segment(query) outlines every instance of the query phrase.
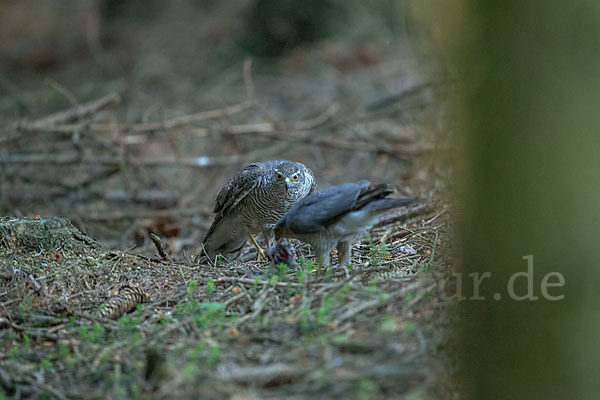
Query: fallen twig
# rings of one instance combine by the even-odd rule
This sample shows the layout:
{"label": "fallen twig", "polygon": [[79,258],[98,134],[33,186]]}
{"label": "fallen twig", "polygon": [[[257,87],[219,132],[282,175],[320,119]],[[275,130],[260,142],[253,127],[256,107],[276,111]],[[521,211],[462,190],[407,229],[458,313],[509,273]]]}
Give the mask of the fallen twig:
{"label": "fallen twig", "polygon": [[35,379],[28,377],[25,376],[21,377],[21,381],[49,393],[55,397],[61,400],[67,400],[67,397],[60,391],[44,383],[39,382]]}
{"label": "fallen twig", "polygon": [[[101,122],[82,124],[74,124],[62,123],[77,117],[82,117],[90,114],[108,106],[114,103],[116,99],[106,97],[90,105],[86,108],[85,104],[76,109],[63,112],[59,115],[54,115],[32,122],[22,121],[15,125],[16,130],[27,131],[52,132],[61,133],[73,133],[82,131],[85,128],[95,132],[134,132],[138,133],[147,132],[151,132],[162,129],[167,130],[194,123],[200,121],[212,119],[218,119],[244,111],[252,107],[253,103],[249,101],[234,105],[212,110],[203,111],[196,113],[162,121],[152,122],[145,122],[129,124],[123,124],[107,122]],[[80,114],[77,114],[77,110],[82,110]]]}
{"label": "fallen twig", "polygon": [[[262,280],[257,280],[248,278],[226,277],[221,277],[214,279],[214,284],[220,284],[228,282],[235,282],[247,284],[253,284],[270,285],[280,287],[303,287],[300,284],[292,282],[278,282],[272,283],[268,281]],[[312,285],[319,286],[321,284],[313,283]]]}
{"label": "fallen twig", "polygon": [[394,211],[386,214],[379,218],[379,220],[375,227],[378,227],[398,222],[404,222],[412,218],[432,212],[434,209],[433,205],[428,203],[423,203],[415,206]]}
{"label": "fallen twig", "polygon": [[[241,155],[219,156],[212,157],[207,156],[180,158],[169,157],[150,159],[135,159],[135,165],[139,167],[174,167],[178,168],[183,167],[202,168],[238,164],[251,160],[268,157],[272,154],[275,154],[288,147],[288,143],[279,143],[269,147],[254,151]],[[82,158],[80,153],[61,154],[57,155],[41,154],[5,154],[0,153],[0,164],[44,164],[73,165],[78,164],[118,166],[127,163],[127,158],[111,157],[88,157]]]}
{"label": "fallen twig", "polygon": [[426,82],[412,87],[400,93],[395,94],[384,97],[371,102],[365,105],[365,110],[369,113],[396,103],[405,99],[409,98],[426,90],[434,86],[434,82]]}
{"label": "fallen twig", "polygon": [[117,93],[112,93],[98,99],[82,104],[75,108],[73,108],[50,115],[32,122],[21,122],[15,127],[20,130],[44,130],[44,128],[66,122],[77,118],[81,118],[99,111],[111,105],[119,104],[121,100],[121,96]]}
{"label": "fallen twig", "polygon": [[253,302],[251,307],[253,311],[249,314],[244,315],[236,321],[236,326],[238,327],[242,325],[246,321],[255,319],[259,315],[270,300],[269,294],[274,290],[269,287],[265,287],[261,292],[258,298]]}
{"label": "fallen twig", "polygon": [[167,247],[161,240],[159,236],[153,233],[149,233],[149,237],[155,246],[158,252],[162,259],[166,260],[170,260]]}
{"label": "fallen twig", "polygon": [[250,101],[246,101],[242,103],[217,109],[204,111],[192,114],[157,122],[148,122],[129,124],[118,124],[94,123],[89,127],[95,131],[112,131],[149,132],[164,129],[171,129],[204,120],[214,119],[218,119],[244,111],[252,107],[254,103]]}
{"label": "fallen twig", "polygon": [[334,320],[334,325],[339,326],[343,322],[350,319],[356,315],[365,311],[370,308],[375,307],[379,307],[385,304],[392,302],[405,295],[407,291],[415,288],[420,286],[420,282],[416,282],[406,287],[396,291],[388,294],[384,299],[378,298],[368,301],[361,301],[355,302],[358,304],[351,304],[347,307],[347,311]]}
{"label": "fallen twig", "polygon": [[259,383],[263,385],[273,385],[278,382],[286,382],[295,377],[300,377],[310,370],[283,363],[276,363],[268,365],[245,367],[238,366],[232,367],[220,367],[214,377],[219,381],[225,382],[230,381],[238,383],[249,383],[254,384]]}
{"label": "fallen twig", "polygon": [[119,211],[108,213],[94,213],[77,215],[78,218],[89,221],[115,221],[135,219],[152,219],[163,216],[179,217],[186,216],[192,216],[197,214],[206,215],[211,215],[212,211],[207,208],[172,208],[174,209],[151,210],[131,211],[126,212],[124,211]]}

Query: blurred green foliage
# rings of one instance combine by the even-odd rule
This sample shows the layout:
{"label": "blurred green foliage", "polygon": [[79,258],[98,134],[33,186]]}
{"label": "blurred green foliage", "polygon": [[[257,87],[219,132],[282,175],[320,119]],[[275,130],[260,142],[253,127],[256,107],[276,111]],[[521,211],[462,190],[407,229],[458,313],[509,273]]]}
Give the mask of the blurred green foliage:
{"label": "blurred green foliage", "polygon": [[[515,1],[460,2],[465,24],[458,29],[462,35],[454,55],[465,79],[461,113],[467,148],[463,166],[465,172],[461,190],[464,213],[462,227],[464,273],[493,273],[480,287],[481,301],[469,300],[463,302],[462,349],[465,387],[468,399],[562,399],[566,398],[595,399],[600,393],[597,379],[600,373],[600,319],[598,315],[600,271],[597,264],[597,239],[600,235],[598,207],[600,203],[600,135],[600,114],[596,108],[600,99],[600,52],[600,2],[588,0],[571,2],[549,1],[538,3]],[[507,294],[507,284],[514,273],[527,271],[527,255],[533,255],[533,284],[535,300],[513,300]],[[564,301],[549,301],[543,297],[540,286],[545,275],[556,271],[565,277],[565,286],[550,288],[551,295],[565,295]],[[527,293],[528,283],[524,278],[515,280],[515,293]]]}

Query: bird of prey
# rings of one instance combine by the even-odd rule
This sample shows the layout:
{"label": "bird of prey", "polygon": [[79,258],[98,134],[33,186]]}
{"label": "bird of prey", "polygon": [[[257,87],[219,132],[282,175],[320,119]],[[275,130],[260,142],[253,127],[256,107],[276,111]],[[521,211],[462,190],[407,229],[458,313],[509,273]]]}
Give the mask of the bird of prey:
{"label": "bird of prey", "polygon": [[250,164],[231,178],[218,192],[214,209],[215,217],[203,242],[205,252],[211,260],[217,255],[222,254],[240,253],[248,238],[256,246],[259,259],[266,257],[264,252],[257,242],[253,235],[262,232],[269,243],[273,236],[272,229],[274,224],[297,202],[316,189],[316,182],[312,171],[301,163],[284,160],[271,160]]}
{"label": "bird of prey", "polygon": [[351,246],[357,239],[377,222],[379,216],[391,208],[407,205],[415,201],[411,198],[385,198],[394,191],[386,184],[372,184],[367,180],[357,182],[341,184],[313,193],[297,203],[291,210],[278,221],[274,230],[277,238],[285,237],[298,239],[311,245],[323,266],[327,267],[330,263],[330,252],[337,246],[340,266],[348,265],[350,261]]}

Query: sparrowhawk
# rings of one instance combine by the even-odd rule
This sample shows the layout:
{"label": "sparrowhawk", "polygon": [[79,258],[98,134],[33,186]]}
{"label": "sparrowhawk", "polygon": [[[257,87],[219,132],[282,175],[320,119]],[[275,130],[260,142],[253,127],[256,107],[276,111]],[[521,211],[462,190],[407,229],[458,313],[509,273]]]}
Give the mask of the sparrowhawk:
{"label": "sparrowhawk", "polygon": [[337,245],[339,264],[343,266],[348,265],[350,261],[351,246],[357,239],[377,222],[379,216],[391,208],[403,206],[416,201],[410,198],[384,198],[394,191],[386,184],[379,184],[373,185],[368,181],[364,180],[358,182],[341,184],[312,194],[300,201],[285,215],[275,225],[275,234],[277,238],[285,237],[298,239],[311,245],[316,255],[321,261],[323,266],[327,267],[330,263],[330,253]]}
{"label": "sparrowhawk", "polygon": [[259,258],[264,258],[264,252],[257,243],[253,235],[262,231],[268,242],[272,237],[272,229],[274,224],[297,202],[316,189],[315,179],[311,170],[301,163],[284,160],[272,160],[250,164],[233,176],[217,194],[216,203],[214,208],[215,218],[203,242],[205,252],[213,260],[217,254],[239,253],[249,237],[257,249]]}

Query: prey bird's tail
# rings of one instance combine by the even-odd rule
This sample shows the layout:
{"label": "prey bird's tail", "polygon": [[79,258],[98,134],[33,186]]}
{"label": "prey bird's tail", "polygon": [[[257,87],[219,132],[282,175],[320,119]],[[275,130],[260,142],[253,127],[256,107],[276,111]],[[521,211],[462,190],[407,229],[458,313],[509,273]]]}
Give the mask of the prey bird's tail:
{"label": "prey bird's tail", "polygon": [[374,200],[365,205],[361,210],[370,211],[383,211],[394,208],[399,207],[405,206],[416,202],[418,200],[414,198],[386,198]]}

